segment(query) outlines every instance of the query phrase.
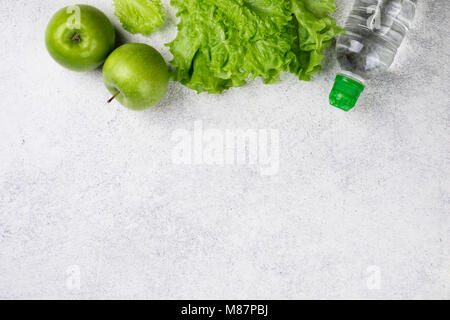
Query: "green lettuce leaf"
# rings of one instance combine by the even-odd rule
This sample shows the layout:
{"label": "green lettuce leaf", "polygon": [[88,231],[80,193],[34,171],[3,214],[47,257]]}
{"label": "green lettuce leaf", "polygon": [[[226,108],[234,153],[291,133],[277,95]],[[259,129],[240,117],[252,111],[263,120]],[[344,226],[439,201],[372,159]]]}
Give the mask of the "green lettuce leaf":
{"label": "green lettuce leaf", "polygon": [[328,16],[331,12],[332,13],[336,10],[336,6],[335,1],[325,0],[303,0],[304,4],[306,8],[317,16],[322,17]]}
{"label": "green lettuce leaf", "polygon": [[267,84],[279,81],[280,72],[289,71],[297,75],[302,80],[310,80],[311,75],[319,71],[324,49],[330,45],[333,38],[343,31],[329,15],[335,10],[335,0],[172,0],[171,4],[178,10],[179,21],[177,38],[168,45],[174,57],[171,63],[174,68],[171,78],[199,92],[220,93],[231,87],[237,87],[246,84],[249,78],[262,77]]}
{"label": "green lettuce leaf", "polygon": [[119,19],[124,29],[134,34],[137,33],[148,35],[152,33],[164,24],[165,14],[164,7],[159,0],[114,0],[115,14]]}

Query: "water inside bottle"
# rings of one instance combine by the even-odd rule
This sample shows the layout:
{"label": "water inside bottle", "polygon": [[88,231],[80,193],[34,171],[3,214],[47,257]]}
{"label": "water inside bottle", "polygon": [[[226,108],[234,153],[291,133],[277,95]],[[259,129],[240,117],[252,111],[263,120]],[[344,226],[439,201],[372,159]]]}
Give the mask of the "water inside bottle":
{"label": "water inside bottle", "polygon": [[361,81],[371,78],[384,71],[390,67],[414,17],[416,6],[416,0],[356,0],[351,13],[347,21],[345,26],[347,33],[340,36],[337,45],[337,57],[343,71]]}

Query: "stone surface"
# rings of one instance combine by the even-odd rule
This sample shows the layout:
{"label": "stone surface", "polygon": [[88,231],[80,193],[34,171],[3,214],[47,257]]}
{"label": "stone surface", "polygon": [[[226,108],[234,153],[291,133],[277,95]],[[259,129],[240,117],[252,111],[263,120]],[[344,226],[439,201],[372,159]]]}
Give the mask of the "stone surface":
{"label": "stone surface", "polygon": [[[375,298],[450,298],[450,172],[449,163],[450,1],[420,1],[417,19],[391,71],[383,77],[370,82],[356,109],[349,114],[329,107],[327,99],[337,68],[332,49],[328,53],[323,70],[309,83],[300,82],[287,73],[280,84],[265,86],[258,80],[220,96],[197,94],[173,82],[164,101],[155,109],[140,113],[129,111],[115,103],[106,105],[108,94],[103,85],[100,71],[80,74],[62,69],[49,58],[44,45],[44,29],[54,11],[72,2],[60,0],[45,1],[3,0],[0,10],[0,25],[2,32],[0,77],[0,298],[156,298],[161,299],[208,298]],[[201,121],[206,129],[277,129],[280,135],[280,164],[278,174],[263,177],[254,166],[175,165],[171,156],[174,146],[172,134],[181,128],[193,133],[194,121]],[[120,30],[122,40],[144,42],[155,46],[170,61],[170,54],[164,44],[176,35],[174,11],[170,10],[167,26],[150,37],[132,36]],[[86,1],[104,11],[120,29],[110,1]],[[350,1],[339,0],[337,16],[341,24],[350,7]]]}

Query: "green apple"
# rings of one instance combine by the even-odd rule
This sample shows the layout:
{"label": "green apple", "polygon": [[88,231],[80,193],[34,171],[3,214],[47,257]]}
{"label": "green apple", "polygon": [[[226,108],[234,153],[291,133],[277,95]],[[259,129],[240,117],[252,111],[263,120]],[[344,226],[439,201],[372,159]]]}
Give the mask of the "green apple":
{"label": "green apple", "polygon": [[115,31],[113,26],[109,19],[99,10],[94,7],[86,5],[74,5],[59,10],[52,18],[47,26],[46,35],[46,45],[49,52],[53,59],[61,65],[69,69],[76,71],[87,71],[95,69],[103,63],[114,48],[115,44]]}
{"label": "green apple", "polygon": [[130,109],[135,110],[143,110],[155,106],[164,96],[168,86],[169,76],[168,68],[165,61],[159,52],[150,46],[140,43],[130,43],[117,48],[107,59],[103,67],[103,77],[106,87],[113,96],[108,102],[117,99],[121,104]]}

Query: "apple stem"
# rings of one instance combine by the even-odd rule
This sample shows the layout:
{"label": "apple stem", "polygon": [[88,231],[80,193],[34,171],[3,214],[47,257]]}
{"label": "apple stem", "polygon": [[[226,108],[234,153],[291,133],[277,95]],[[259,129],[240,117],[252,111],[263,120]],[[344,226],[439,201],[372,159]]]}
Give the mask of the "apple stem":
{"label": "apple stem", "polygon": [[107,101],[108,104],[112,102],[120,93],[120,91],[118,92]]}
{"label": "apple stem", "polygon": [[81,36],[77,31],[77,34],[76,32],[72,38],[72,41],[75,42],[79,43],[80,41],[81,43]]}

